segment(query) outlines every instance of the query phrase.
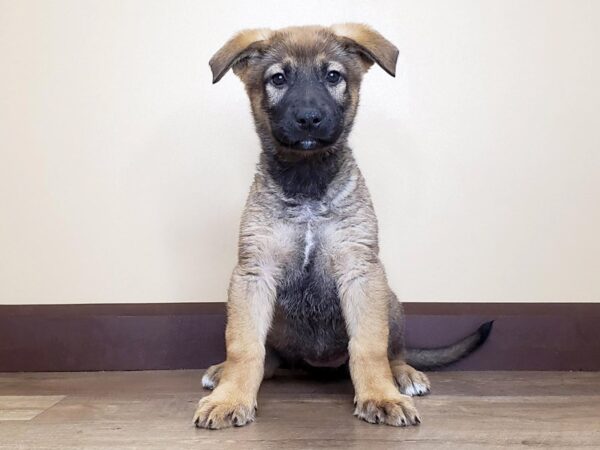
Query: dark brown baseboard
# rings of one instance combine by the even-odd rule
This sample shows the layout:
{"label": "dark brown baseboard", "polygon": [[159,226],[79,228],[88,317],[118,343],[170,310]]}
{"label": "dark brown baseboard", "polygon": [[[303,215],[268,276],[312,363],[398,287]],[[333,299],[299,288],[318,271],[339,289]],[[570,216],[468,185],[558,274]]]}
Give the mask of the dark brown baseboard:
{"label": "dark brown baseboard", "polygon": [[[131,304],[0,306],[0,372],[31,371],[82,371],[204,368],[224,358],[225,305],[220,303],[167,304]],[[600,304],[446,303],[405,303],[408,345],[414,347],[432,347],[446,345],[470,333],[485,321],[495,320],[494,328],[488,341],[477,352],[445,370],[600,370]]]}

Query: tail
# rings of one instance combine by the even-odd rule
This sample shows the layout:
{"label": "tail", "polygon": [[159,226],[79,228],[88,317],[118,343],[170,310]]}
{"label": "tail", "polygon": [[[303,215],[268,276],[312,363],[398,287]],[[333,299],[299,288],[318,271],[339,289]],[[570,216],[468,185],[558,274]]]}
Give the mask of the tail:
{"label": "tail", "polygon": [[418,369],[432,369],[444,367],[457,361],[465,357],[473,352],[481,346],[487,339],[492,329],[493,321],[482,324],[474,333],[451,345],[444,347],[429,349],[407,349],[406,356],[406,362],[414,367]]}

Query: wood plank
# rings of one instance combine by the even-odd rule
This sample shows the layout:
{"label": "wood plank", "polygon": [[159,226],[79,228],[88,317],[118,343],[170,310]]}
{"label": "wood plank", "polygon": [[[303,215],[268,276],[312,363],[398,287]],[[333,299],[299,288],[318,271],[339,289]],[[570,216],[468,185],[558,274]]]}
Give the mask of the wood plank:
{"label": "wood plank", "polygon": [[0,395],[0,421],[31,420],[65,398],[61,395]]}

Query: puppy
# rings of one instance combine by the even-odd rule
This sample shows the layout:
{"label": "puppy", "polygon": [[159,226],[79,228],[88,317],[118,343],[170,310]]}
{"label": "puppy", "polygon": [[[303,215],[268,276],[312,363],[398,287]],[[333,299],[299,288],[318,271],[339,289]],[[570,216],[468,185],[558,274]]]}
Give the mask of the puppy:
{"label": "puppy", "polygon": [[355,391],[355,415],[368,422],[399,426],[417,425],[421,420],[410,396],[427,394],[431,388],[427,376],[412,367],[428,368],[449,364],[476,349],[488,336],[491,323],[454,345],[437,350],[404,350],[402,307],[389,286],[379,256],[378,227],[369,192],[347,142],[356,114],[362,77],[374,63],[394,77],[399,50],[375,30],[360,24],[343,24],[329,27],[313,26],[287,28],[279,30],[257,29],[242,31],[225,44],[209,61],[215,84],[231,69],[244,82],[262,148],[255,178],[244,210],[240,228],[238,263],[230,280],[227,314],[226,340],[227,360],[207,370],[202,384],[214,392],[200,400],[194,419],[197,427],[215,429],[246,424],[254,420],[259,386],[282,363],[292,367],[348,367]]}

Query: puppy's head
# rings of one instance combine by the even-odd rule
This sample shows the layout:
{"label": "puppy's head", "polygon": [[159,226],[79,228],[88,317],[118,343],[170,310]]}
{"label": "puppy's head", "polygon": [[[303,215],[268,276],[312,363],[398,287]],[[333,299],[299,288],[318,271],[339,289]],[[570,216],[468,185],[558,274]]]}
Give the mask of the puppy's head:
{"label": "puppy's head", "polygon": [[284,152],[298,152],[308,155],[337,148],[344,143],[353,123],[358,103],[359,89],[363,75],[374,62],[394,77],[398,51],[395,46],[374,30],[362,24],[342,24],[329,27],[312,26],[287,28],[279,30],[257,29],[242,31],[225,44],[210,60],[214,83],[218,82],[230,68],[242,79],[249,95],[257,129],[265,147]]}

